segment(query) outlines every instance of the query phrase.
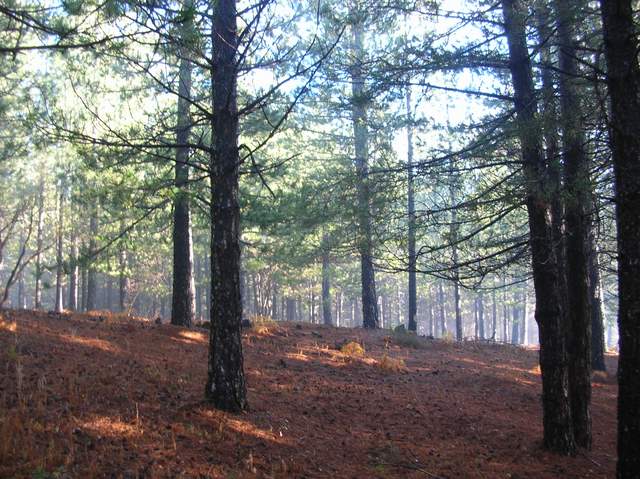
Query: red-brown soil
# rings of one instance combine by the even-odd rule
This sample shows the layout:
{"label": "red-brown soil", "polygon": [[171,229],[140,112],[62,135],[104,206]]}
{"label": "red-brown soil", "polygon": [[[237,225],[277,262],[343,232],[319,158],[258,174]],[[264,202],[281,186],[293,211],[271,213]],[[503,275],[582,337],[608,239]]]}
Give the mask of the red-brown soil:
{"label": "red-brown soil", "polygon": [[[541,450],[540,383],[536,351],[498,345],[424,340],[420,348],[404,347],[384,339],[388,333],[280,323],[250,330],[244,336],[250,412],[236,416],[216,411],[202,401],[207,364],[207,333],[98,313],[90,317],[27,312],[3,312],[0,328],[0,477],[117,478],[392,478],[613,478],[615,463],[615,384],[606,376],[593,384],[593,450],[567,459]],[[366,351],[363,357],[345,355],[333,347],[348,339],[362,342]],[[405,360],[406,371],[383,370],[379,362],[384,357]]]}

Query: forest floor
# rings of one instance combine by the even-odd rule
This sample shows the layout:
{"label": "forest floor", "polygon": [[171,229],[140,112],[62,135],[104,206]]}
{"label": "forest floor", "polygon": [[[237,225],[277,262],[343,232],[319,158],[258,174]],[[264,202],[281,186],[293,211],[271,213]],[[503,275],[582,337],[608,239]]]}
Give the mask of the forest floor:
{"label": "forest floor", "polygon": [[[510,346],[470,342],[459,344],[376,331],[332,328],[308,324],[264,323],[244,332],[244,349],[250,411],[240,416],[219,412],[202,401],[207,368],[207,330],[187,329],[99,312],[83,315],[4,311],[0,320],[0,478],[289,478],[601,478],[614,476],[616,386],[612,374],[599,376],[593,383],[593,451],[566,458],[547,453],[541,447],[540,379],[536,351]],[[352,340],[364,345],[364,354],[343,352],[339,347]],[[615,370],[615,357],[609,357],[609,370]]]}

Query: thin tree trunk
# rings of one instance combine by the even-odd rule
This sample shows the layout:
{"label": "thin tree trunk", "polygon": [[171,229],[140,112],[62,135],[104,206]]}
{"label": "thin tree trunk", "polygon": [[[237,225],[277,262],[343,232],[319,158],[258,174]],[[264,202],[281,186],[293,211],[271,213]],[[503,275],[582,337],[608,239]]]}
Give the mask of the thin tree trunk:
{"label": "thin tree trunk", "polygon": [[494,288],[492,291],[492,330],[491,341],[495,341],[496,340],[497,328],[497,309],[496,298],[495,281],[494,284]]}
{"label": "thin tree trunk", "polygon": [[60,187],[58,203],[58,219],[56,245],[56,288],[55,311],[60,313],[64,310],[63,297],[63,281],[64,277],[63,270],[63,232],[64,210],[64,186],[61,182]]}
{"label": "thin tree trunk", "polygon": [[79,274],[78,255],[78,241],[77,236],[74,235],[71,242],[70,263],[69,283],[68,292],[68,309],[75,312],[78,308],[78,279]]}
{"label": "thin tree trunk", "polygon": [[483,295],[481,292],[478,297],[478,314],[479,334],[479,338],[482,340],[486,339],[485,335],[485,331],[484,308],[484,300]]}
{"label": "thin tree trunk", "polygon": [[325,325],[332,326],[331,307],[332,302],[331,297],[330,270],[330,261],[328,248],[329,238],[327,234],[323,234],[322,265],[322,300],[323,322]]}
{"label": "thin tree trunk", "polygon": [[[407,182],[408,186],[407,203],[408,225],[408,268],[409,272],[408,285],[408,327],[409,331],[417,331],[417,293],[416,270],[416,219],[414,189],[413,152],[413,132],[411,98],[411,86],[407,86],[406,96],[407,130],[407,142],[408,146],[407,155]],[[398,304],[398,309],[400,308],[400,304]]]}
{"label": "thin tree trunk", "polygon": [[447,324],[445,312],[445,303],[444,290],[443,286],[442,281],[438,281],[438,300],[440,312],[440,336],[443,337],[447,334]]}
{"label": "thin tree trunk", "polygon": [[638,49],[637,31],[631,0],[601,0],[605,52],[607,64],[607,81],[611,105],[611,125],[610,136],[615,177],[619,297],[618,326],[619,330],[618,407],[618,453],[617,478],[640,478],[640,260],[640,168],[640,68],[637,55]]}
{"label": "thin tree trunk", "polygon": [[43,273],[42,266],[42,257],[44,242],[43,234],[44,224],[44,199],[45,193],[44,172],[41,170],[38,189],[38,208],[37,221],[36,244],[35,273],[35,282],[34,305],[34,309],[41,309],[42,305],[42,277]]}
{"label": "thin tree trunk", "polygon": [[543,419],[544,433],[543,442],[546,448],[562,454],[572,453],[575,449],[571,418],[571,407],[569,399],[568,368],[564,333],[559,272],[554,246],[551,204],[546,192],[548,186],[545,172],[546,168],[542,145],[542,135],[537,118],[537,105],[529,53],[527,48],[526,27],[527,9],[521,0],[502,0],[505,27],[510,57],[509,67],[513,81],[515,97],[515,108],[522,152],[526,187],[533,275],[536,294],[536,317],[540,333],[540,360],[543,388]]}
{"label": "thin tree trunk", "polygon": [[361,261],[361,286],[363,326],[367,328],[377,328],[379,324],[374,266],[373,266],[371,221],[370,206],[370,191],[369,187],[367,107],[368,101],[363,71],[364,55],[363,36],[364,38],[363,26],[361,22],[357,21],[353,25],[353,49],[354,63],[351,68],[352,98],[352,115],[355,143],[355,160],[357,177],[359,229],[358,247]]}
{"label": "thin tree trunk", "polygon": [[502,304],[503,322],[502,341],[506,344],[508,341],[508,323],[509,319],[508,314],[507,297],[506,278],[507,277],[503,276],[503,306]]}
{"label": "thin tree trunk", "polygon": [[459,260],[458,255],[458,232],[457,211],[455,207],[456,202],[455,191],[457,187],[456,175],[454,173],[454,165],[452,159],[449,164],[450,169],[448,181],[449,185],[449,194],[451,206],[450,238],[452,251],[453,271],[454,277],[453,281],[454,291],[454,307],[455,315],[456,341],[462,341],[464,335],[463,330],[462,318],[460,300],[459,279],[458,264]]}
{"label": "thin tree trunk", "polygon": [[[84,313],[87,309],[87,282],[88,284],[87,278],[88,274],[87,273],[87,267],[83,265],[81,269],[81,309]],[[85,251],[84,244],[82,250]]]}
{"label": "thin tree trunk", "polygon": [[87,290],[86,311],[95,310],[97,306],[97,272],[95,267],[97,248],[96,238],[98,233],[98,206],[95,204],[92,208],[90,220],[90,235],[88,256]]}
{"label": "thin tree trunk", "polygon": [[180,58],[177,115],[175,176],[174,183],[177,191],[174,198],[173,235],[173,278],[171,324],[188,327],[192,326],[195,316],[195,298],[193,268],[193,245],[191,223],[190,201],[188,192],[189,172],[189,149],[188,144],[191,128],[190,108],[192,65],[190,58],[190,47],[188,43],[192,28],[192,0],[185,0],[183,6],[179,53]]}
{"label": "thin tree trunk", "polygon": [[272,281],[273,285],[272,292],[271,317],[275,320],[279,320],[278,310],[277,306],[278,302],[278,284],[272,274]]}
{"label": "thin tree trunk", "polygon": [[592,333],[591,363],[594,370],[605,371],[606,367],[604,356],[605,351],[604,328],[604,315],[602,299],[602,288],[599,267],[598,249],[595,244],[595,239],[592,234],[590,238],[591,242],[589,264],[591,309]]}
{"label": "thin tree trunk", "polygon": [[129,287],[129,280],[127,272],[128,266],[128,262],[127,251],[122,244],[119,254],[119,311],[124,313],[127,309],[127,299]]}

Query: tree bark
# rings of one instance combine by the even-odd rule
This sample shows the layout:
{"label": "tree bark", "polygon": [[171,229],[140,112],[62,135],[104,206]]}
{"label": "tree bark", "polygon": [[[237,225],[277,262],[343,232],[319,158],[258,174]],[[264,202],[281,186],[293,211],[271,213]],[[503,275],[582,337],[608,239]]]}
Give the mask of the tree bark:
{"label": "tree bark", "polygon": [[78,238],[74,235],[71,242],[70,262],[69,283],[68,294],[69,292],[68,305],[69,310],[74,311],[78,310],[78,285],[79,281],[78,248]]}
{"label": "tree bark", "polygon": [[413,160],[413,134],[411,98],[411,87],[407,86],[406,98],[407,128],[407,186],[408,190],[407,197],[408,230],[408,268],[409,272],[408,283],[408,331],[417,331],[417,293],[416,270],[416,222]]}
{"label": "tree bark", "polygon": [[485,336],[485,329],[484,306],[484,301],[483,294],[479,292],[478,301],[478,316],[479,334],[479,338],[482,340],[486,339]]}
{"label": "tree bark", "polygon": [[595,245],[595,239],[592,231],[589,263],[591,311],[592,330],[591,361],[592,369],[600,371],[606,371],[606,366],[604,356],[605,350],[604,327],[604,315],[602,297],[602,288],[599,267],[598,249]]}
{"label": "tree bark", "polygon": [[546,448],[562,454],[571,454],[575,449],[571,418],[571,408],[569,400],[568,369],[564,334],[559,272],[553,241],[552,210],[548,190],[545,160],[542,147],[542,135],[537,117],[537,105],[530,59],[526,39],[526,26],[527,10],[521,0],[501,0],[510,58],[509,66],[514,86],[516,118],[522,152],[527,196],[526,201],[529,223],[533,275],[536,294],[536,318],[540,332],[540,360],[543,388],[543,423],[544,433],[543,442]]}
{"label": "tree bark", "polygon": [[213,59],[212,64],[212,129],[214,140],[214,147],[211,157],[211,203],[212,235],[211,246],[212,290],[211,328],[206,396],[217,408],[232,412],[239,412],[247,409],[247,403],[241,335],[242,305],[240,281],[240,252],[239,159],[238,141],[239,125],[237,106],[237,73],[236,56],[238,39],[237,35],[236,0],[219,0],[214,6],[214,20],[212,32]]}
{"label": "tree bark", "polygon": [[331,306],[332,304],[331,296],[330,273],[330,261],[328,248],[329,238],[327,234],[323,234],[322,263],[322,300],[323,322],[325,325],[332,326]]}
{"label": "tree bark", "polygon": [[88,311],[95,310],[97,306],[97,272],[95,267],[97,248],[97,242],[96,237],[98,233],[98,206],[94,204],[91,210],[90,225],[90,233],[88,257],[87,288],[86,303],[86,310]]}
{"label": "tree bark", "polygon": [[193,248],[190,212],[190,202],[188,190],[189,174],[189,149],[187,145],[191,130],[190,108],[192,65],[189,51],[188,40],[192,26],[191,0],[185,0],[183,8],[180,41],[178,55],[180,59],[177,114],[175,176],[174,183],[176,190],[174,201],[173,234],[173,278],[171,324],[188,327],[192,326],[195,316],[195,287],[193,271]]}
{"label": "tree bark", "polygon": [[128,265],[128,261],[127,252],[122,244],[119,256],[119,311],[124,313],[127,309],[127,299],[129,287],[129,280],[127,272]]}
{"label": "tree bark", "polygon": [[63,241],[64,201],[64,186],[61,182],[58,201],[58,217],[56,245],[56,288],[55,311],[61,313],[64,307],[63,300],[63,282],[64,278],[63,269]]}
{"label": "tree bark", "polygon": [[591,322],[589,278],[588,270],[591,197],[589,174],[589,162],[585,148],[585,138],[582,126],[582,110],[577,84],[578,70],[575,40],[576,5],[570,5],[567,1],[555,0],[559,46],[561,123],[562,131],[565,186],[566,250],[566,259],[568,322],[567,336],[571,410],[575,440],[579,446],[591,449]]}
{"label": "tree bark", "polygon": [[438,300],[440,312],[440,336],[443,337],[447,334],[447,326],[445,310],[445,303],[444,290],[443,286],[442,281],[438,281]]}
{"label": "tree bark", "polygon": [[352,116],[355,144],[355,161],[357,180],[358,212],[359,232],[358,245],[361,261],[361,285],[363,328],[378,328],[379,324],[374,266],[373,265],[370,202],[370,190],[369,185],[367,107],[369,100],[365,88],[365,82],[363,68],[364,59],[363,28],[362,22],[357,19],[353,25],[353,49],[354,63],[351,68],[352,98]]}
{"label": "tree bark", "polygon": [[44,201],[45,191],[44,172],[41,172],[39,181],[38,192],[38,206],[37,221],[36,244],[35,273],[35,282],[34,305],[34,309],[40,309],[42,306],[42,277],[43,273],[42,266],[42,256],[44,245],[43,231],[44,227]]}
{"label": "tree bark", "polygon": [[631,0],[601,0],[605,52],[607,65],[607,82],[611,104],[610,127],[610,136],[615,177],[618,261],[619,301],[618,325],[619,329],[618,408],[618,455],[617,478],[640,478],[640,216],[640,138],[640,69],[637,56],[638,44]]}

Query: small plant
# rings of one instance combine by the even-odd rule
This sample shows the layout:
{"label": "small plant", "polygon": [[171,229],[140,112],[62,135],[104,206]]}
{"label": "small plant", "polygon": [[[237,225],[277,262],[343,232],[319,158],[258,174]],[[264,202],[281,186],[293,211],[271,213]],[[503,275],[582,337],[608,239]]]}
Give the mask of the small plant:
{"label": "small plant", "polygon": [[7,351],[8,360],[11,362],[17,361],[19,357],[15,345],[9,345]]}
{"label": "small plant", "polygon": [[341,352],[346,355],[353,357],[361,357],[365,355],[365,350],[362,345],[355,341],[351,341],[341,346]]}
{"label": "small plant", "polygon": [[392,337],[393,341],[396,345],[411,348],[418,349],[426,347],[425,341],[413,332],[408,331],[405,329],[403,324],[400,330],[399,327],[395,328]]}
{"label": "small plant", "polygon": [[454,340],[453,334],[449,331],[445,331],[440,339],[446,343],[451,344],[455,341]]}
{"label": "small plant", "polygon": [[405,362],[401,359],[395,359],[390,357],[385,353],[382,358],[378,361],[376,363],[379,368],[386,371],[398,373],[403,373],[408,371]]}
{"label": "small plant", "polygon": [[254,325],[258,325],[262,324],[267,325],[275,325],[275,321],[269,316],[263,315],[254,315],[249,318],[252,324]]}

